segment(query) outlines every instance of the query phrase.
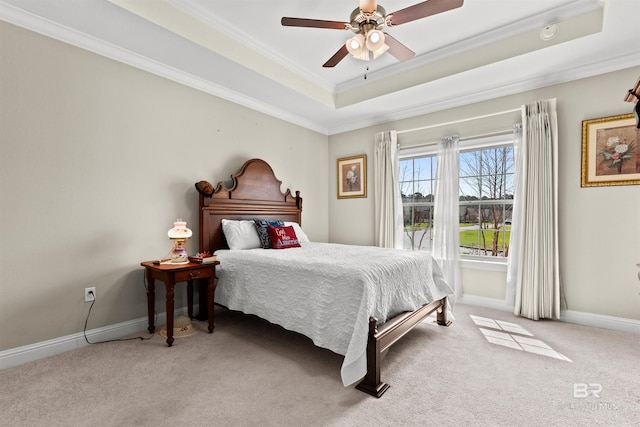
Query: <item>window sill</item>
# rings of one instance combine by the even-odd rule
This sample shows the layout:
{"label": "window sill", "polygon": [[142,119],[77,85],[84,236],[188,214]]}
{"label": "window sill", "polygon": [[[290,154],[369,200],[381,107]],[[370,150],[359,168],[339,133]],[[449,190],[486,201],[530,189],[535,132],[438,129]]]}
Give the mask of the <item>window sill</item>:
{"label": "window sill", "polygon": [[461,259],[460,264],[462,268],[467,269],[482,270],[507,272],[507,261],[490,261],[470,259]]}

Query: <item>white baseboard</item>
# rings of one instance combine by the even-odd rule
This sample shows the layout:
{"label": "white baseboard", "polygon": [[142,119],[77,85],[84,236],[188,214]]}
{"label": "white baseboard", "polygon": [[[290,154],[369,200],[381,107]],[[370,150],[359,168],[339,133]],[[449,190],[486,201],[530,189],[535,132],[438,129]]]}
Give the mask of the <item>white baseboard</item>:
{"label": "white baseboard", "polygon": [[[85,339],[83,332],[74,334],[0,352],[0,370],[19,365],[89,345]],[[640,334],[640,321],[636,320],[563,309],[560,321],[588,326]],[[95,343],[108,340],[121,338],[145,330],[149,324],[147,316],[137,319],[87,331],[86,335],[90,342]],[[496,310],[513,312],[513,306],[509,306],[504,300],[468,295],[457,298],[456,302],[468,305],[477,306]],[[157,327],[166,322],[166,313],[158,313],[155,323]],[[187,307],[175,309],[175,316],[187,315]],[[193,312],[197,312],[196,305]]]}
{"label": "white baseboard", "polygon": [[[587,326],[633,333],[640,334],[640,321],[631,319],[570,310],[561,310],[560,317],[560,321]],[[463,304],[504,311],[514,312],[514,306],[510,305],[505,300],[469,295],[462,296],[455,301]]]}
{"label": "white baseboard", "polygon": [[[37,360],[89,345],[85,339],[84,331],[74,334],[7,350],[0,352],[0,370],[20,365]],[[120,323],[86,331],[87,339],[92,343],[122,338],[146,330],[148,326],[148,316]],[[155,320],[156,330],[166,322],[166,313],[158,313]],[[179,308],[174,311],[174,316],[187,315],[188,312],[187,307]],[[198,312],[197,303],[194,307],[194,312]]]}
{"label": "white baseboard", "polygon": [[570,310],[563,310],[561,313],[561,321],[583,325],[632,333],[640,334],[640,321],[632,319],[622,318],[591,313],[582,312]]}
{"label": "white baseboard", "polygon": [[492,309],[502,311],[508,311],[513,312],[514,308],[511,304],[511,306],[504,300],[492,298],[470,295],[464,295],[460,297],[456,297],[456,303]]}

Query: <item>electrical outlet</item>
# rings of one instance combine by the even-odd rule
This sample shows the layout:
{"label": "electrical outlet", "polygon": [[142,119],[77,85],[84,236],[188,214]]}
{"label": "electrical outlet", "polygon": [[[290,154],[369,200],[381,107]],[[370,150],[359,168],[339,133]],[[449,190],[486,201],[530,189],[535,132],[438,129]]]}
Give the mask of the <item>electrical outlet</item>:
{"label": "electrical outlet", "polygon": [[96,288],[94,287],[88,287],[90,288],[85,288],[84,292],[85,302],[91,302],[95,300],[96,298]]}

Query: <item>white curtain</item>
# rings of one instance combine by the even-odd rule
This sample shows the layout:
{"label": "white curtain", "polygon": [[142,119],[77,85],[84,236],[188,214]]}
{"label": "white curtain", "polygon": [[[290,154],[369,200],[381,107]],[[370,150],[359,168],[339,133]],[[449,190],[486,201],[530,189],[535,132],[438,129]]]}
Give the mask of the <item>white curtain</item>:
{"label": "white curtain", "polygon": [[509,265],[508,278],[515,278],[515,282],[510,284],[515,290],[514,314],[536,320],[543,318],[560,319],[560,280],[558,242],[558,148],[556,99],[536,101],[522,107],[522,135],[520,147],[516,148],[516,193],[509,258],[513,257]]}
{"label": "white curtain", "polygon": [[522,184],[523,166],[522,157],[522,124],[515,124],[513,128],[514,160],[515,167],[514,180],[514,195],[511,230],[509,244],[509,251],[507,261],[506,302],[511,305],[515,305],[516,284],[517,280],[519,248],[521,231],[520,233],[521,223],[520,218],[522,214],[522,203],[520,203],[523,191]]}
{"label": "white curtain", "polygon": [[399,179],[399,163],[396,130],[391,131],[376,133],[375,138],[374,165],[375,185],[374,197],[375,211],[375,245],[382,247],[403,249],[403,213]]}
{"label": "white curtain", "polygon": [[438,145],[436,179],[437,184],[436,188],[434,206],[434,237],[432,249],[432,254],[440,266],[449,284],[453,289],[457,296],[461,296],[462,292],[460,279],[459,254],[459,186],[458,182],[459,168],[459,138],[455,136],[440,138]]}

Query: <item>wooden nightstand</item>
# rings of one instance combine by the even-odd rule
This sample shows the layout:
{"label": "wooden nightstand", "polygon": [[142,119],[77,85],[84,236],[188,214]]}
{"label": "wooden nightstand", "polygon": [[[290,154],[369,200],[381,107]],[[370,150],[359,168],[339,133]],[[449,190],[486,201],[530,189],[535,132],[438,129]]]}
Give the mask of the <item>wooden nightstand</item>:
{"label": "wooden nightstand", "polygon": [[208,326],[209,334],[213,332],[214,324],[215,268],[219,261],[205,264],[193,263],[177,265],[173,264],[156,264],[152,261],[140,263],[146,269],[148,313],[149,325],[148,329],[151,334],[155,331],[154,317],[155,307],[155,279],[163,281],[166,288],[167,343],[170,347],[174,340],[173,336],[174,310],[174,287],[177,282],[187,282],[188,302],[188,316],[193,319],[193,280],[198,279],[207,279],[207,302]]}

